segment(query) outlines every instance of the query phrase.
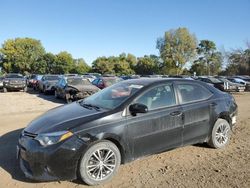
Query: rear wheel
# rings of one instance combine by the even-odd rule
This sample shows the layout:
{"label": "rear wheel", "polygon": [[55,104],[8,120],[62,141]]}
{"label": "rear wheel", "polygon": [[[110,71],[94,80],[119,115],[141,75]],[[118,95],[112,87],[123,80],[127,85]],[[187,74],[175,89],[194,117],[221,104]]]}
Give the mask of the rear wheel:
{"label": "rear wheel", "polygon": [[24,87],[23,91],[26,92],[27,92],[27,87],[28,86]]}
{"label": "rear wheel", "polygon": [[8,92],[7,88],[3,88],[3,92],[6,93]]}
{"label": "rear wheel", "polygon": [[218,119],[215,124],[213,128],[211,136],[208,143],[210,146],[217,149],[218,148],[223,148],[229,143],[231,132],[231,128],[229,124],[226,120],[222,119]]}
{"label": "rear wheel", "polygon": [[79,166],[79,175],[82,180],[89,185],[96,185],[101,184],[111,179],[117,172],[121,162],[121,156],[119,150],[116,145],[109,141],[102,141],[92,146],[85,152],[80,161]]}

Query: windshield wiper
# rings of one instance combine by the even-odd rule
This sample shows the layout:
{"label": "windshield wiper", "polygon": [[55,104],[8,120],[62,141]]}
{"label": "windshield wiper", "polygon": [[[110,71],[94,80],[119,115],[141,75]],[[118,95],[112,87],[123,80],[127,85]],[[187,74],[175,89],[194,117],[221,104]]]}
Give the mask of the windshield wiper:
{"label": "windshield wiper", "polygon": [[93,109],[93,108],[98,111],[100,110],[100,107],[90,104],[82,102],[80,103],[81,105],[82,106],[89,109]]}

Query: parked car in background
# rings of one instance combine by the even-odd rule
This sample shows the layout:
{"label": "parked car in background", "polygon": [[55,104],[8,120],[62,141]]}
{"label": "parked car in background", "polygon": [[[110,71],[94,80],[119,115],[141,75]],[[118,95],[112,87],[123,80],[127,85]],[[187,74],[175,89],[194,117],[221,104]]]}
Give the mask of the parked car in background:
{"label": "parked car in background", "polygon": [[44,75],[38,83],[39,87],[39,89],[38,87],[39,91],[44,93],[45,94],[49,93],[53,93],[55,89],[55,84],[59,81],[60,77],[60,75],[53,75],[47,74],[49,75]]}
{"label": "parked car in background", "polygon": [[39,90],[39,83],[40,83],[43,76],[44,75],[36,75],[34,79],[32,80],[34,80],[32,84],[33,91],[34,90]]}
{"label": "parked car in background", "polygon": [[240,78],[232,77],[228,77],[227,79],[235,83],[237,83],[245,85],[245,91],[250,91],[250,82],[244,80]]}
{"label": "parked car in background", "polygon": [[65,77],[73,77],[78,76],[78,74],[64,74]]}
{"label": "parked car in background", "polygon": [[33,84],[35,83],[36,74],[31,74],[33,75],[30,75],[28,79],[28,83],[27,86],[33,88]]}
{"label": "parked car in background", "polygon": [[225,91],[224,84],[224,82],[216,78],[212,77],[199,77],[196,79],[207,83],[212,85],[216,88],[222,91]]}
{"label": "parked car in background", "polygon": [[243,80],[247,82],[250,82],[250,77],[246,75],[244,76],[233,76],[234,78],[238,78]]}
{"label": "parked car in background", "polygon": [[237,105],[232,95],[223,92],[203,82],[183,79],[164,79],[133,79],[121,82],[104,89],[85,99],[55,108],[34,120],[23,130],[19,138],[17,152],[20,163],[21,169],[27,177],[39,180],[72,180],[78,177],[87,184],[92,185],[101,184],[109,180],[116,174],[121,163],[125,163],[149,155],[162,152],[186,145],[201,143],[208,143],[211,147],[220,149],[226,147],[229,142],[232,129],[236,123],[237,117]]}
{"label": "parked car in background", "polygon": [[100,89],[92,84],[91,83],[88,79],[84,79],[84,78],[77,76],[79,77],[63,77],[59,80],[55,86],[55,97],[65,99],[67,103],[81,99],[85,98],[95,93],[100,90]]}
{"label": "parked car in background", "polygon": [[190,76],[186,75],[170,75],[167,77],[174,78],[180,78],[192,80],[194,79]]}
{"label": "parked car in background", "polygon": [[94,85],[101,89],[103,89],[107,87],[112,85],[121,81],[122,81],[124,80],[118,77],[112,76],[108,76],[106,77],[100,77],[94,80],[92,83]]}
{"label": "parked car in background", "polygon": [[245,87],[246,88],[244,84],[236,83],[235,83],[231,81],[226,78],[221,77],[217,77],[217,79],[218,79],[223,82],[224,82],[224,90],[227,91],[232,91],[241,92],[245,91]]}
{"label": "parked car in background", "polygon": [[4,88],[3,87],[3,83],[4,77],[0,77],[0,89]]}
{"label": "parked car in background", "polygon": [[92,75],[82,75],[82,77],[88,79],[92,84],[92,81],[96,79],[96,77]]}
{"label": "parked car in background", "polygon": [[103,76],[99,73],[86,73],[82,75],[85,76],[90,76],[95,79],[100,77]]}
{"label": "parked car in background", "polygon": [[4,92],[16,90],[18,91],[22,90],[26,92],[27,90],[27,86],[26,79],[23,75],[15,73],[10,73],[6,75],[3,81],[3,90]]}

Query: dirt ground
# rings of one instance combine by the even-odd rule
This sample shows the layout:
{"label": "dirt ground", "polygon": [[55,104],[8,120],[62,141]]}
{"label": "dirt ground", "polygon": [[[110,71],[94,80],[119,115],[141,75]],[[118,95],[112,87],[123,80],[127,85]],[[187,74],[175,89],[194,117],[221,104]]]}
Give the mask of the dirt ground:
{"label": "dirt ground", "polygon": [[[121,166],[117,175],[110,182],[98,187],[150,187],[212,187],[210,188],[223,187],[250,187],[250,93],[244,93],[240,94],[234,94],[239,107],[239,113],[237,126],[234,131],[231,141],[228,147],[222,150],[211,149],[205,145],[201,145],[189,146],[173,150],[160,154],[147,157]],[[10,92],[8,93],[0,93],[0,188],[25,188],[33,187],[40,188],[49,188],[60,187],[64,188],[71,187],[88,187],[78,182],[80,181],[46,182],[33,182],[25,178],[19,168],[16,158],[16,144],[21,130],[33,119],[47,110],[59,105],[63,105],[63,101],[55,100],[53,96],[45,96],[37,94],[32,94],[20,92]]]}

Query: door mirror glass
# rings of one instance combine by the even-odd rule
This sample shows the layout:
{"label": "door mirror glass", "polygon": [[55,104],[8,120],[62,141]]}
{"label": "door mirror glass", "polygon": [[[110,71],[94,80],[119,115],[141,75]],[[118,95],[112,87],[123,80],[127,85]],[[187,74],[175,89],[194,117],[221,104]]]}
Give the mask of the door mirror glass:
{"label": "door mirror glass", "polygon": [[136,104],[133,104],[129,106],[129,110],[134,117],[137,113],[147,113],[148,111],[148,107],[146,105],[138,103],[134,103]]}

